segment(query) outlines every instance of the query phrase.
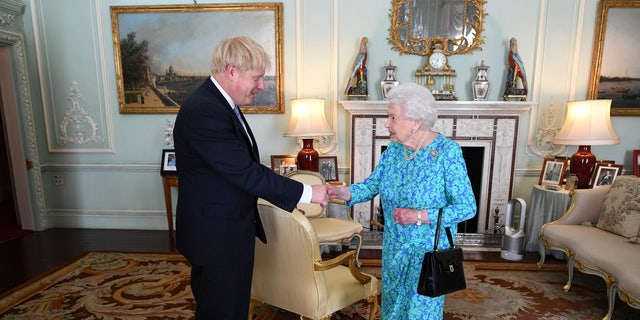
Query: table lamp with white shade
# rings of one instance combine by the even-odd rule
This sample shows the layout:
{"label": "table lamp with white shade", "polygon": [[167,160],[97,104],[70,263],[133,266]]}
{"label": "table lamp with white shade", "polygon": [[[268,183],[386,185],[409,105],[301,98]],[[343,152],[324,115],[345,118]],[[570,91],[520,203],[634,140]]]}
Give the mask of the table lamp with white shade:
{"label": "table lamp with white shade", "polygon": [[566,145],[578,145],[578,151],[572,155],[570,165],[570,172],[574,174],[578,177],[578,182],[577,186],[579,189],[588,187],[592,175],[596,164],[596,157],[591,152],[591,145],[604,145],[617,144],[621,141],[613,128],[610,117],[610,109],[612,100],[603,99],[597,100],[569,101],[567,107],[567,114],[563,126],[553,140],[553,144]]}
{"label": "table lamp with white shade", "polygon": [[324,99],[291,99],[291,119],[288,127],[282,135],[286,137],[301,137],[303,141],[303,147],[299,152],[297,156],[297,165],[299,170],[303,170],[318,171],[318,151],[313,148],[314,137],[333,135],[334,133],[329,127],[325,117],[324,106],[325,102]]}

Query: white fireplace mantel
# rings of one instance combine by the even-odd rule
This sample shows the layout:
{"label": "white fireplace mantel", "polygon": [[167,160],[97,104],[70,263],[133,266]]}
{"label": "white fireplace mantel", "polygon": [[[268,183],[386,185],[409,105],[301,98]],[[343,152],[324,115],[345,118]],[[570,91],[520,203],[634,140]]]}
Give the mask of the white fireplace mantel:
{"label": "white fireplace mantel", "polygon": [[[534,104],[530,102],[500,101],[437,101],[436,106],[440,114],[472,114],[511,115],[520,115],[529,112]],[[351,115],[384,115],[387,113],[388,101],[362,101],[348,100],[339,102]]]}
{"label": "white fireplace mantel", "polygon": [[[482,147],[486,149],[483,167],[483,177],[478,206],[478,232],[490,231],[493,227],[493,221],[489,221],[494,208],[499,208],[501,212],[505,212],[506,204],[511,194],[513,183],[513,174],[520,118],[531,111],[535,103],[518,101],[439,101],[435,104],[438,111],[438,118],[433,129],[458,142],[461,146]],[[388,101],[361,101],[351,100],[338,102],[351,114],[351,171],[351,182],[363,181],[372,171],[379,158],[382,147],[389,143],[389,134],[384,125],[387,119]],[[370,228],[371,220],[376,220],[375,213],[378,206],[377,199],[367,203],[356,204],[353,208],[353,218]]]}

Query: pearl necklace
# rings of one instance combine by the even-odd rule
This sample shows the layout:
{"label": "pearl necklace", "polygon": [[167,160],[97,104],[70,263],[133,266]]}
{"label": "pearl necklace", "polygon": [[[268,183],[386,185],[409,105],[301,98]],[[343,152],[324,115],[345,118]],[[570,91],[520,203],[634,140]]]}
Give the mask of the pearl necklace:
{"label": "pearl necklace", "polygon": [[426,131],[423,137],[417,146],[415,151],[409,155],[407,155],[407,150],[406,145],[403,144],[404,149],[403,150],[403,154],[406,161],[409,161],[413,159],[421,149],[422,145],[427,139],[429,135],[429,131]]}

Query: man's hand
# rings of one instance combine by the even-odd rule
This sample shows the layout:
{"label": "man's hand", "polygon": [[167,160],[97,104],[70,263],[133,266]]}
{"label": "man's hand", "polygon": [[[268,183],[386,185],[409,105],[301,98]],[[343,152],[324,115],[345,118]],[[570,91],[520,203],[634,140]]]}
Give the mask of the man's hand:
{"label": "man's hand", "polygon": [[328,194],[327,193],[327,187],[324,185],[312,185],[312,197],[311,202],[313,203],[320,204],[323,208],[327,206],[329,198]]}

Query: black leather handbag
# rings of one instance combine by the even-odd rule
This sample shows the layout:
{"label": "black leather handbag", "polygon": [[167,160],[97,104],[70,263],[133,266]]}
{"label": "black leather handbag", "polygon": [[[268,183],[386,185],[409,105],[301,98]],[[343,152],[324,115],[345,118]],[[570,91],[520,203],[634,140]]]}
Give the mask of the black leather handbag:
{"label": "black leather handbag", "polygon": [[446,234],[451,248],[444,250],[438,250],[438,244],[440,235],[442,215],[442,207],[439,212],[433,251],[425,253],[424,257],[417,290],[419,294],[431,297],[435,297],[465,289],[466,285],[463,266],[463,253],[461,248],[454,246],[450,228],[446,227]]}

